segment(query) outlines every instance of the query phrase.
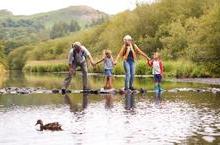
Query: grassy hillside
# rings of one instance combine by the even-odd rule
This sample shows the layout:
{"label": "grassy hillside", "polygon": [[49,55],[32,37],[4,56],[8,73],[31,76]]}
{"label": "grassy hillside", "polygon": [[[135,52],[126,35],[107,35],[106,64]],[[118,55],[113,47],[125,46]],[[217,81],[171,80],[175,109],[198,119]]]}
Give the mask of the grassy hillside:
{"label": "grassy hillside", "polygon": [[[220,37],[220,6],[218,0],[201,0],[197,1],[193,0],[174,0],[161,0],[156,3],[139,5],[134,11],[127,11],[116,15],[104,23],[95,27],[73,33],[68,36],[40,43],[19,48],[10,54],[10,60],[13,62],[14,68],[19,69],[23,68],[18,66],[24,66],[25,64],[23,60],[47,60],[62,59],[66,58],[70,44],[75,41],[81,41],[91,51],[94,56],[98,59],[103,50],[107,48],[112,49],[114,57],[117,53],[122,45],[122,39],[124,35],[128,34],[132,35],[138,46],[150,56],[154,51],[159,50],[164,61],[168,63],[167,68],[173,69],[174,75],[179,77],[204,76],[219,76],[220,68],[220,47],[219,43]],[[21,58],[23,65],[17,65]],[[184,60],[186,65],[183,68]],[[15,57],[19,61],[14,61]],[[22,57],[17,58],[17,55]]]}
{"label": "grassy hillside", "polygon": [[[32,43],[35,43],[40,41],[44,41],[50,39],[50,34],[54,26],[59,28],[57,31],[62,31],[57,35],[55,34],[56,37],[59,37],[67,35],[71,32],[77,31],[80,29],[103,22],[109,15],[86,6],[72,6],[70,7],[54,11],[43,13],[27,16],[23,16],[13,15],[10,11],[4,10],[0,10],[0,40],[4,40],[6,42],[5,49],[7,54],[12,50],[18,47]],[[74,28],[74,25],[79,25],[77,29]]]}

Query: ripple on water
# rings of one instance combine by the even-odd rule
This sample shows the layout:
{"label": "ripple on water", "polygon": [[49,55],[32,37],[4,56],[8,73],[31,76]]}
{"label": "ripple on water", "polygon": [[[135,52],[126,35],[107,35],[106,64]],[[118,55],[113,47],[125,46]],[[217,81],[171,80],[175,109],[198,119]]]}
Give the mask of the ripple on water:
{"label": "ripple on water", "polygon": [[[129,108],[125,107],[121,102],[114,102],[113,107],[108,110],[103,102],[92,102],[83,110],[76,112],[72,112],[69,105],[64,105],[27,106],[15,106],[5,109],[5,111],[0,111],[1,118],[0,119],[0,144],[8,145],[17,144],[35,144],[37,145],[46,144],[50,145],[63,144],[67,145],[72,144],[96,144],[97,142],[101,144],[166,144],[181,143],[189,138],[198,134],[203,136],[202,139],[208,142],[213,142],[219,134],[220,123],[219,120],[219,115],[214,111],[209,108],[200,108],[182,101],[177,102],[165,101],[162,103],[156,104],[146,100],[147,101],[136,102],[135,107]],[[58,121],[63,125],[64,131],[60,132],[49,132],[51,131],[39,132],[35,130],[38,128],[34,126],[36,119],[42,119],[45,123],[49,122]]]}

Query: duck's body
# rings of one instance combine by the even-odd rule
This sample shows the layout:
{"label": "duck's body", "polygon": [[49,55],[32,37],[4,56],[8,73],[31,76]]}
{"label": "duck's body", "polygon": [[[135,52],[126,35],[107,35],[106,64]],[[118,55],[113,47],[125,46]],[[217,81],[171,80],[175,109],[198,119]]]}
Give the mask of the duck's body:
{"label": "duck's body", "polygon": [[36,124],[34,125],[40,124],[40,131],[46,130],[57,131],[61,131],[64,129],[62,129],[60,124],[57,122],[50,123],[43,125],[43,124],[42,120],[38,120]]}

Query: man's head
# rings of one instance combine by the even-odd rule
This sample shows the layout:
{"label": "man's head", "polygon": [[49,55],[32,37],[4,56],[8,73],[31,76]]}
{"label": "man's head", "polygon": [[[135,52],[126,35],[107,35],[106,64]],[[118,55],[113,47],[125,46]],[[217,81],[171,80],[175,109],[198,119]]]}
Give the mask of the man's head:
{"label": "man's head", "polygon": [[81,47],[81,43],[79,42],[75,42],[73,43],[72,44],[72,48],[76,49],[77,52],[80,51]]}

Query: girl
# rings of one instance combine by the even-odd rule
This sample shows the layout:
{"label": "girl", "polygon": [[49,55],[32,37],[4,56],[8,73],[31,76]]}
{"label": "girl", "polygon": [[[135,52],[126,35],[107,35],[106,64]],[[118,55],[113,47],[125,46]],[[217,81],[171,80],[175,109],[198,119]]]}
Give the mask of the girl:
{"label": "girl", "polygon": [[104,89],[112,89],[112,71],[114,64],[113,58],[110,50],[105,50],[104,53],[104,57],[96,63],[96,64],[100,63],[104,61],[104,70],[106,78],[106,83],[104,87]]}
{"label": "girl", "polygon": [[162,90],[160,84],[162,79],[163,73],[163,64],[161,60],[158,52],[155,52],[153,55],[153,59],[150,60],[149,58],[148,61],[149,66],[153,67],[152,68],[152,73],[154,76],[155,86],[155,90],[159,92],[163,91]]}

